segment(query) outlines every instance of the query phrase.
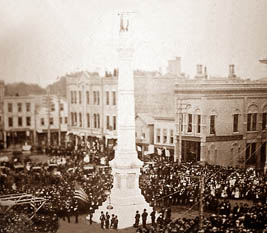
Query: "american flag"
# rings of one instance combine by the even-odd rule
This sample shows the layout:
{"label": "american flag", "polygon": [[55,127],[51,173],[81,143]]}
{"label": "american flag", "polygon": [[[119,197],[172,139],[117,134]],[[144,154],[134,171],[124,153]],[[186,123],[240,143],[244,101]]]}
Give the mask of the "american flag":
{"label": "american flag", "polygon": [[76,183],[75,185],[74,198],[79,199],[83,201],[88,203],[89,201],[89,200],[88,196],[84,190],[80,185]]}

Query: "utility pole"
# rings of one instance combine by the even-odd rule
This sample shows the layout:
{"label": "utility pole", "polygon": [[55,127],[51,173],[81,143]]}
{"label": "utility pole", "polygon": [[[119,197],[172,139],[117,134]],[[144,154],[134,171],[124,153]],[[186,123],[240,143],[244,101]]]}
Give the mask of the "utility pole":
{"label": "utility pole", "polygon": [[61,106],[60,101],[60,97],[58,94],[57,98],[58,96],[58,145],[61,146],[61,120],[60,122],[61,118]]}
{"label": "utility pole", "polygon": [[50,117],[51,105],[50,101],[51,103],[50,96],[50,87],[48,87],[47,92],[47,100],[48,116],[48,125],[47,132],[48,132],[47,136],[47,140],[48,148],[51,144],[51,138],[50,123]]}
{"label": "utility pole", "polygon": [[182,132],[183,116],[183,110],[186,106],[186,104],[182,104],[182,99],[179,100],[178,114],[179,120],[178,118],[179,126],[179,138],[178,159],[178,165],[182,164],[181,163],[182,157]]}
{"label": "utility pole", "polygon": [[181,105],[180,103],[179,114],[179,140],[178,155],[178,165],[182,164],[181,163],[182,153],[182,134],[181,136],[182,130],[182,110]]}

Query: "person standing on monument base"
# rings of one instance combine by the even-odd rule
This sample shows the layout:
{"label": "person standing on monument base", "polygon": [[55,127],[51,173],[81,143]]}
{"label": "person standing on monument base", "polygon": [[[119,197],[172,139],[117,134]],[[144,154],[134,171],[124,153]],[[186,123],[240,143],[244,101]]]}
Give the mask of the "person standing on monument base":
{"label": "person standing on monument base", "polygon": [[138,210],[137,212],[136,210],[135,221],[134,227],[137,227],[138,229],[140,219],[140,215]]}
{"label": "person standing on monument base", "polygon": [[109,216],[108,212],[106,212],[105,221],[105,228],[108,229],[109,229],[109,224],[110,214]]}
{"label": "person standing on monument base", "polygon": [[116,229],[117,231],[118,227],[118,218],[116,214],[114,222],[114,229]]}
{"label": "person standing on monument base", "polygon": [[112,214],[110,226],[111,230],[113,228],[114,230],[115,217],[115,216],[116,215]]}
{"label": "person standing on monument base", "polygon": [[146,227],[146,223],[148,214],[146,211],[146,210],[145,208],[142,214],[142,224],[144,228]]}
{"label": "person standing on monument base", "polygon": [[101,225],[101,229],[104,229],[105,220],[105,216],[102,210],[101,213],[100,219]]}

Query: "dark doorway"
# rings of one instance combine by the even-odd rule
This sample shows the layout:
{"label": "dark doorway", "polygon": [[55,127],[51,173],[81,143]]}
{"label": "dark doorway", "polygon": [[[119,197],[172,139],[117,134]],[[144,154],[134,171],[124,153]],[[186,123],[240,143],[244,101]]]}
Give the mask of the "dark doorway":
{"label": "dark doorway", "polygon": [[182,161],[185,162],[195,162],[200,161],[200,142],[190,141],[184,141],[183,139],[182,144]]}

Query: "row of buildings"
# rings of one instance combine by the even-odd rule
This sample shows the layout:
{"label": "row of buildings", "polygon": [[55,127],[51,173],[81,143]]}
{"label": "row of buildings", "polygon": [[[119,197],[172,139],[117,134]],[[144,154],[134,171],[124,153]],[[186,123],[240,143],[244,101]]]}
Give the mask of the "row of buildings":
{"label": "row of buildings", "polygon": [[[213,164],[240,166],[248,165],[260,168],[267,167],[267,152],[266,148],[267,138],[267,83],[263,80],[244,80],[236,76],[234,65],[229,65],[229,77],[214,77],[208,76],[206,68],[201,65],[197,65],[197,70],[194,78],[185,77],[181,72],[181,58],[169,61],[168,73],[163,75],[159,72],[150,72],[134,71],[136,122],[136,141],[138,150],[144,155],[154,152],[163,153],[167,156],[173,156],[176,161],[203,161]],[[34,144],[45,144],[47,140],[48,121],[50,121],[51,137],[51,142],[58,143],[59,137],[58,131],[61,131],[61,144],[71,140],[76,144],[84,140],[98,140],[110,149],[115,145],[117,136],[117,84],[118,80],[117,71],[112,75],[101,77],[96,73],[78,72],[66,75],[66,99],[51,95],[50,111],[48,111],[47,96],[7,97],[1,94],[1,101],[3,105],[1,112],[2,141],[6,147],[17,140],[31,139]],[[0,89],[3,90],[3,82]],[[22,138],[17,135],[24,135]]]}
{"label": "row of buildings", "polygon": [[[55,144],[64,143],[68,125],[68,118],[67,103],[65,98],[52,95],[43,95],[21,96],[4,96],[5,86],[3,81],[0,84],[0,104],[0,144],[2,148],[8,148],[17,147],[21,148],[21,146],[26,144],[38,146],[47,145],[48,135],[48,131],[50,131],[50,139],[51,144]],[[58,133],[60,129],[61,133]]]}
{"label": "row of buildings", "polygon": [[[208,76],[206,67],[198,64],[195,77],[191,79],[181,74],[180,58],[169,61],[169,72],[163,76],[159,73],[135,72],[134,76],[136,109],[136,140],[138,147],[144,154],[149,153],[153,150],[157,152],[166,151],[168,156],[174,156],[174,160],[191,161],[200,161],[227,166],[255,166],[260,169],[267,165],[267,153],[266,149],[267,139],[267,83],[263,80],[244,80],[235,75],[235,66],[230,64],[228,77],[214,77]],[[78,137],[81,136],[85,138],[97,137],[104,140],[106,144],[113,143],[116,139],[116,128],[117,76],[105,77],[90,76],[82,72],[78,74],[70,75],[67,79],[67,88],[68,116],[74,124],[70,124],[68,130]],[[77,95],[77,102],[71,99]]]}

